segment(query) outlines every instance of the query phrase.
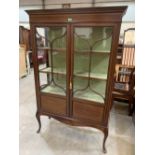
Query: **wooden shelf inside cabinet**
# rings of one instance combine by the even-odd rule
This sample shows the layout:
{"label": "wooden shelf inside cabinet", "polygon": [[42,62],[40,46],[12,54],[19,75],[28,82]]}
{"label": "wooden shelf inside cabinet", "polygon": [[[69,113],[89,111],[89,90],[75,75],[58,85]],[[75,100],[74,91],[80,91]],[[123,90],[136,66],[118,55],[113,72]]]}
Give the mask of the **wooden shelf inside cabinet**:
{"label": "wooden shelf inside cabinet", "polygon": [[[37,50],[50,51],[52,49],[49,47],[37,47]],[[62,52],[66,52],[66,49],[64,48],[53,48],[52,51]]]}
{"label": "wooden shelf inside cabinet", "polygon": [[110,51],[106,51],[96,50],[91,51],[87,50],[75,50],[75,53],[80,54],[89,54],[91,52],[94,54],[110,54]]}
{"label": "wooden shelf inside cabinet", "polygon": [[[103,80],[107,80],[107,74],[93,73],[91,73],[90,76],[90,78],[95,79]],[[79,77],[88,78],[88,74],[90,74],[88,72],[84,72],[80,73],[81,72],[77,73],[79,72],[75,73],[74,72],[74,76]],[[62,70],[54,68],[53,69],[53,73],[56,74],[66,75],[66,73],[65,69],[60,69]],[[39,72],[44,73],[51,73],[51,67],[47,67],[47,68],[40,69]]]}
{"label": "wooden shelf inside cabinet", "polygon": [[37,50],[50,50],[50,47],[37,47]]}
{"label": "wooden shelf inside cabinet", "polygon": [[[61,69],[53,68],[53,73],[55,74],[59,74],[66,75],[66,73],[65,69]],[[47,68],[40,69],[39,72],[44,73],[51,73],[51,67],[47,67]]]}
{"label": "wooden shelf inside cabinet", "polygon": [[[90,78],[95,79],[103,80],[107,80],[107,74],[94,73],[90,73],[90,74]],[[88,74],[89,74],[88,72],[83,72],[85,73],[74,73],[74,76],[81,77],[88,78]]]}

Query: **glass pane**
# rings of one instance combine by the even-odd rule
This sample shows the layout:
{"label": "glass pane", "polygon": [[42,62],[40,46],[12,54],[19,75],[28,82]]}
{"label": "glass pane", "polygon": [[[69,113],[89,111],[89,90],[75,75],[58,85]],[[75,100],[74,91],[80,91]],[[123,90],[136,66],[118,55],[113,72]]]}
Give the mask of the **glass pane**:
{"label": "glass pane", "polygon": [[40,27],[36,28],[37,51],[38,56],[37,54],[39,65],[39,75],[41,92],[42,92],[61,95],[66,96],[66,27]]}
{"label": "glass pane", "polygon": [[77,98],[85,100],[93,101],[104,104],[105,97],[106,85],[108,68],[109,62],[109,58],[111,50],[112,36],[112,27],[76,27],[74,31],[74,68],[73,79],[73,94],[75,98]]}

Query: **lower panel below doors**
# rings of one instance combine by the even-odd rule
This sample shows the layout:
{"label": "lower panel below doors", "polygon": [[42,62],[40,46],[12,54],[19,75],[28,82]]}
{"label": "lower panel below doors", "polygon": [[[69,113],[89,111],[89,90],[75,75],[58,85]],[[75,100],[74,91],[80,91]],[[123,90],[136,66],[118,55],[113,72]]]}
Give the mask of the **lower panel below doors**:
{"label": "lower panel below doors", "polygon": [[103,119],[103,113],[104,107],[101,103],[101,105],[99,104],[95,104],[91,102],[80,101],[78,100],[74,100],[73,103],[73,117],[78,119],[81,120],[86,120],[98,123],[102,123]]}
{"label": "lower panel below doors", "polygon": [[46,95],[41,95],[41,110],[43,110],[43,111],[51,114],[66,115],[66,109],[67,107],[66,102],[66,98],[64,97],[65,98],[49,95],[50,96]]}

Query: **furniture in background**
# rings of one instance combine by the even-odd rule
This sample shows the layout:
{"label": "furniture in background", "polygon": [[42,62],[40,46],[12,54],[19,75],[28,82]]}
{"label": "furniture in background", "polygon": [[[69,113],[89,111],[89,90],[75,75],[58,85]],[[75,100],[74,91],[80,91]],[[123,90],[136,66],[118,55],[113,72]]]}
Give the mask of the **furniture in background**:
{"label": "furniture in background", "polygon": [[118,45],[116,59],[116,64],[121,64],[122,60],[123,52],[123,45],[124,44],[120,43]]}
{"label": "furniture in background", "polygon": [[[112,93],[113,79],[115,64],[115,60],[119,37],[120,28],[123,15],[127,9],[126,5],[121,7],[108,7],[69,9],[39,10],[28,10],[27,13],[29,14],[31,27],[32,43],[34,66],[35,82],[37,102],[37,111],[36,115],[39,125],[38,133],[40,132],[41,124],[40,116],[43,115],[54,118],[58,120],[71,125],[88,126],[97,128],[104,132],[103,151],[106,152],[105,144],[108,134],[108,125],[109,115]],[[43,50],[45,57],[45,65],[39,63],[38,54]],[[43,43],[42,47],[38,44],[36,38],[38,34],[42,37]]]}
{"label": "furniture in background", "polygon": [[[30,74],[30,70],[32,69],[29,69],[33,66],[32,57],[32,52],[31,39],[30,30],[22,26],[19,26],[19,42],[20,44],[24,44],[26,48],[26,59],[27,69],[27,73]],[[41,51],[40,52],[38,55],[39,62],[42,63],[44,62],[44,56],[45,58],[44,53],[45,52]],[[37,39],[37,43],[40,44],[39,46],[43,45],[42,44],[42,38],[38,36],[35,38]]]}
{"label": "furniture in background", "polygon": [[33,51],[28,51],[27,50],[26,55],[27,69],[27,73],[30,74],[31,70],[31,58],[30,60],[32,52]]}
{"label": "furniture in background", "polygon": [[115,73],[114,80],[115,80],[112,100],[112,104],[115,99],[123,99],[128,101],[129,105],[129,115],[131,115],[131,110],[133,103],[133,92],[132,94],[135,84],[135,77],[134,79],[135,73],[135,50],[134,33],[135,28],[131,28],[124,31],[123,49],[123,53],[122,62],[121,64],[116,64],[115,67]]}
{"label": "furniture in background", "polygon": [[26,51],[30,51],[32,49],[31,46],[31,41],[30,30],[23,27],[24,26],[19,26],[19,44],[25,44],[26,46]]}
{"label": "furniture in background", "polygon": [[25,52],[26,56],[26,61],[27,69],[27,73],[30,74],[30,68],[32,64],[32,54],[31,39],[30,30],[22,26],[19,26],[19,44],[24,44],[26,49],[26,54]]}
{"label": "furniture in background", "polygon": [[[42,49],[44,46],[45,42],[45,38],[42,37],[38,32],[37,30],[36,34],[37,32],[36,38],[37,46],[39,47],[43,47],[38,49],[38,54],[37,55],[39,64],[44,64],[46,60],[45,61],[46,57],[46,52],[44,50],[46,49]],[[47,51],[48,53],[48,50]]]}
{"label": "furniture in background", "polygon": [[133,102],[134,100],[132,111],[131,109],[132,120],[135,126],[135,94],[134,97]]}
{"label": "furniture in background", "polygon": [[122,72],[121,75],[115,75],[117,76],[116,79],[117,79],[115,83],[114,84],[114,89],[112,93],[112,101],[116,100],[114,99],[124,100],[122,101],[127,100],[129,105],[128,110],[128,114],[131,115],[132,113],[132,109],[134,105],[134,95],[135,81],[135,77],[134,79],[135,74],[135,70],[134,68],[120,67],[119,69],[121,70],[119,70],[121,73],[123,68],[125,71],[126,72],[128,72],[128,75],[125,75],[125,81],[124,78],[122,82]]}
{"label": "furniture in background", "polygon": [[19,76],[20,78],[27,75],[26,60],[26,45],[22,44],[20,44],[19,47]]}
{"label": "furniture in background", "polygon": [[[135,28],[130,28],[124,31],[124,35],[122,36],[120,36],[118,47],[116,59],[116,64],[122,64],[123,55],[123,51],[124,47],[123,44],[124,44],[128,45],[126,44],[133,45],[134,45],[134,41],[135,43],[134,38],[134,32]],[[125,40],[125,44],[124,42]]]}

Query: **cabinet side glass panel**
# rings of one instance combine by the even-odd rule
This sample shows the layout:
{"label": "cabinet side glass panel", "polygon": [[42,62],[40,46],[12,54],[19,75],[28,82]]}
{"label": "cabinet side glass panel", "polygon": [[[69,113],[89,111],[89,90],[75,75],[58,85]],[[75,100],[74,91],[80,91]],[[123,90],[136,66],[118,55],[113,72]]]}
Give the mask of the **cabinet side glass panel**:
{"label": "cabinet side glass panel", "polygon": [[40,91],[46,93],[54,94],[59,95],[66,96],[66,32],[66,27],[56,27],[52,26],[50,27],[37,27],[36,30],[36,41],[38,65],[39,71],[40,87]]}
{"label": "cabinet side glass panel", "polygon": [[108,70],[110,53],[111,52],[112,34],[112,27],[76,27],[74,30],[74,60],[73,81],[73,97],[79,99],[97,102],[103,104],[104,104],[107,79]]}

